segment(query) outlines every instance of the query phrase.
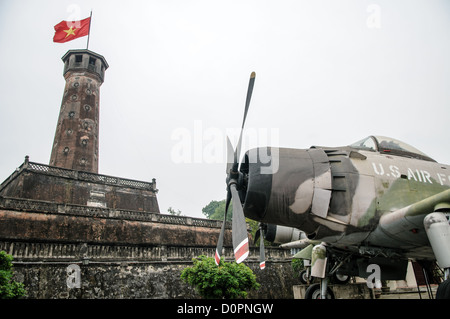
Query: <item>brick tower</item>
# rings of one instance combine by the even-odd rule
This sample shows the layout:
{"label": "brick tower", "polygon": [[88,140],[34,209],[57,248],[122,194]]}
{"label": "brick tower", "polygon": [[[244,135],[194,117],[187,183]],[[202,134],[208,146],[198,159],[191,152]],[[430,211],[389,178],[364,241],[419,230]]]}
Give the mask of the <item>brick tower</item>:
{"label": "brick tower", "polygon": [[99,125],[99,91],[104,79],[104,72],[109,67],[104,57],[89,50],[80,49],[82,50],[69,50],[62,58],[64,65],[64,77],[66,82],[57,125],[49,165],[64,168],[95,173],[98,173]]}

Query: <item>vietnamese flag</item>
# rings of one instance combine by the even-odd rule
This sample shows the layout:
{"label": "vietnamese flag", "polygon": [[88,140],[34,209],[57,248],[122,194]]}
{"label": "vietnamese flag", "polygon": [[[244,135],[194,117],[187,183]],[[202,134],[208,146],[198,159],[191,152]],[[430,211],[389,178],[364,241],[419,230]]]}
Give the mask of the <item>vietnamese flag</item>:
{"label": "vietnamese flag", "polygon": [[55,32],[53,39],[53,42],[62,43],[70,41],[80,37],[87,36],[89,33],[90,23],[91,19],[90,17],[79,21],[62,21],[54,26]]}

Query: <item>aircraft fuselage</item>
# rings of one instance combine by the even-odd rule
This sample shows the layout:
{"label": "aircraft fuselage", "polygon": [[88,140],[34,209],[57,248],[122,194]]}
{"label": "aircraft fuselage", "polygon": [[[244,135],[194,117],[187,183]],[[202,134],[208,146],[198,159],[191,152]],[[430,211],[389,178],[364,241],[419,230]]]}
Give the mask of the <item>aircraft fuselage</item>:
{"label": "aircraft fuselage", "polygon": [[[378,229],[381,217],[440,193],[450,188],[450,166],[441,164],[429,159],[403,157],[387,152],[377,152],[346,147],[331,148],[314,147],[309,149],[274,148],[251,150],[247,152],[241,170],[247,180],[241,196],[244,204],[244,212],[247,217],[265,223],[295,227],[305,232],[310,239],[321,240],[334,245],[346,247],[359,246],[364,243],[372,247],[389,247],[423,258],[432,258],[433,255],[423,225],[423,215],[407,218],[402,227],[400,237],[398,228],[392,232]],[[267,171],[267,161],[261,161],[259,155],[264,153],[271,156],[271,169]],[[370,235],[382,231],[385,236]]]}

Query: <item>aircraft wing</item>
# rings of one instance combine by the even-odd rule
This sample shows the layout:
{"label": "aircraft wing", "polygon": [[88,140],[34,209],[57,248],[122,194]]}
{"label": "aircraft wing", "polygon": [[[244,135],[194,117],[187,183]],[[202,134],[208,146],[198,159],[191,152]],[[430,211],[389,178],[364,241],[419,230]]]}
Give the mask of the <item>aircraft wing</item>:
{"label": "aircraft wing", "polygon": [[[444,208],[450,208],[450,188],[444,191],[437,194],[424,199],[418,202],[388,214],[383,215],[380,220],[380,226],[385,227],[389,227],[399,223],[400,221],[404,220],[408,220],[412,221],[415,218],[421,216],[420,220],[423,220],[423,217],[428,214]],[[423,223],[421,226],[423,227]]]}
{"label": "aircraft wing", "polygon": [[397,210],[393,212],[384,214],[380,219],[378,227],[373,231],[367,239],[371,243],[379,246],[409,248],[407,247],[429,245],[427,237],[424,229],[423,220],[426,215],[441,210],[450,208],[450,189],[446,190],[417,202],[408,206]]}

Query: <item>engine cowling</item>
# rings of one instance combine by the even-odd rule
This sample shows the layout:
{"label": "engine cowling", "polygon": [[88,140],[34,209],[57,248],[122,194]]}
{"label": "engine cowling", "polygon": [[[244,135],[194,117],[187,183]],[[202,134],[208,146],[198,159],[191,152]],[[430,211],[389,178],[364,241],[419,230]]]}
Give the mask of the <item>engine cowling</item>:
{"label": "engine cowling", "polygon": [[331,197],[331,172],[329,160],[325,152],[321,149],[308,149],[272,148],[254,148],[246,153],[240,169],[243,176],[243,182],[240,191],[241,200],[244,206],[244,213],[246,217],[269,224],[294,227],[302,230],[309,234],[317,231],[319,224],[312,219],[311,215],[326,217]]}

